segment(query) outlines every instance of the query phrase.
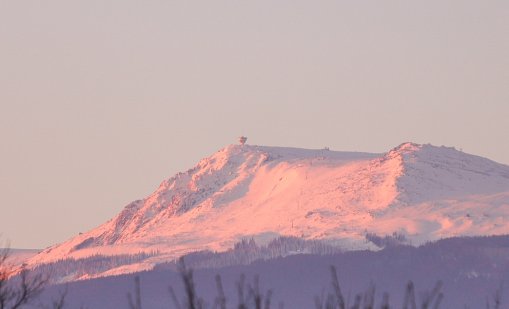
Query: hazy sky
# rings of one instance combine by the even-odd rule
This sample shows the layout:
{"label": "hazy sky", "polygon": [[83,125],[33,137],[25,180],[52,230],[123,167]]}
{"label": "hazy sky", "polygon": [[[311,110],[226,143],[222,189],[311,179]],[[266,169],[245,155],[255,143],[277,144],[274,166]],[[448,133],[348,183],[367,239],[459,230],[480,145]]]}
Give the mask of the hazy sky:
{"label": "hazy sky", "polygon": [[146,196],[165,178],[191,167],[200,159],[233,142],[239,134],[247,134],[249,143],[257,144],[374,152],[384,152],[405,141],[453,146],[509,165],[509,1],[407,1],[222,1],[118,0],[44,1],[0,0],[0,233],[13,247],[42,248],[99,225],[117,213],[130,201]]}

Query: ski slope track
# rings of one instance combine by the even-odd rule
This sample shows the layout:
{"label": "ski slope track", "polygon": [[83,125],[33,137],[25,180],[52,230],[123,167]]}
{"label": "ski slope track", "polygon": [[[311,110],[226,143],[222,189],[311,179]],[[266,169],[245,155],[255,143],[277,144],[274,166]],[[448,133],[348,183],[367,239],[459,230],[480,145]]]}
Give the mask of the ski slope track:
{"label": "ski slope track", "polygon": [[376,154],[244,145],[231,145],[200,161],[194,168],[163,181],[157,190],[146,198],[132,202],[116,217],[96,228],[45,250],[28,261],[31,266],[71,257],[77,259],[99,254],[104,255],[133,254],[142,252],[153,253],[153,256],[141,262],[105,271],[100,276],[105,276],[151,269],[155,264],[173,259],[190,252],[201,250],[225,251],[243,238],[253,238],[261,244],[281,235],[323,240],[347,250],[378,249],[374,244],[366,240],[367,232],[382,236],[396,234],[404,236],[408,244],[416,245],[447,237],[460,236],[509,234],[509,167],[484,158],[464,153],[453,148],[405,143],[384,154]]}

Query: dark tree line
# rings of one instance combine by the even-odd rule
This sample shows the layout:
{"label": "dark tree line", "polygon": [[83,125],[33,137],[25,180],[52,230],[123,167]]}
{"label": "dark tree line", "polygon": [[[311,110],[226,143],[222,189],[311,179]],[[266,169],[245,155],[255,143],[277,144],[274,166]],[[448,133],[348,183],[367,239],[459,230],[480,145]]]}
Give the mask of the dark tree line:
{"label": "dark tree line", "polygon": [[[282,308],[284,304],[274,304],[272,290],[261,290],[258,278],[249,281],[242,275],[235,283],[237,297],[227,297],[224,292],[222,279],[218,274],[215,279],[217,295],[214,299],[203,299],[193,277],[193,269],[200,266],[234,260],[250,259],[250,256],[262,257],[287,255],[295,253],[308,253],[313,250],[325,252],[330,249],[317,242],[311,242],[291,237],[277,239],[265,246],[259,246],[252,240],[244,240],[236,244],[233,249],[222,253],[203,253],[191,254],[175,263],[175,268],[180,276],[184,288],[180,290],[169,287],[167,303],[160,304],[162,308],[192,309],[224,309],[228,308],[247,309],[268,309],[276,307]],[[509,236],[494,236],[492,237],[472,237],[443,240],[418,247],[399,246],[377,252],[358,252],[342,253],[337,256],[348,256],[352,259],[357,260],[362,267],[369,267],[375,277],[384,274],[375,271],[382,266],[397,269],[411,269],[412,265],[423,265],[421,272],[432,271],[426,266],[438,262],[440,273],[447,278],[449,269],[455,274],[453,268],[460,263],[465,263],[462,269],[474,271],[482,276],[506,269],[509,252]],[[347,277],[339,278],[335,268],[330,268],[330,290],[309,298],[317,309],[389,309],[393,308],[414,309],[441,309],[444,297],[441,281],[437,283],[432,289],[416,298],[415,288],[412,282],[402,285],[403,298],[391,299],[388,294],[376,294],[375,286],[371,285],[364,291],[345,298],[341,287],[350,284],[348,278],[355,280],[355,268]],[[43,277],[41,270],[35,271],[22,268],[13,268],[8,262],[9,250],[3,250],[0,255],[0,309],[23,308],[36,300],[48,281],[48,277]],[[142,253],[138,256],[119,256],[115,262],[109,257],[95,256],[79,263],[87,263],[88,267],[105,267],[115,263],[123,263],[146,258]],[[142,284],[137,277],[134,290],[128,296],[127,306],[131,309],[143,309]],[[502,305],[501,286],[492,297],[486,298],[485,303],[487,309],[500,309]],[[66,302],[65,290],[43,308],[63,309],[70,308]],[[77,261],[63,260],[55,264],[70,270]],[[470,274],[461,272],[453,276],[459,281]],[[363,257],[372,255],[377,259],[366,259]],[[343,261],[340,265],[352,265]],[[335,263],[326,262],[318,265]]]}
{"label": "dark tree line", "polygon": [[52,283],[59,282],[61,278],[70,276],[74,279],[82,278],[84,276],[94,275],[121,266],[137,263],[142,261],[157,254],[156,252],[147,253],[141,252],[136,254],[128,254],[108,256],[100,255],[95,255],[80,259],[68,258],[49,263],[41,264],[33,268],[34,272],[44,274],[50,274]]}
{"label": "dark tree line", "polygon": [[[252,239],[244,239],[239,242],[235,243],[233,248],[223,252],[201,251],[191,253],[184,256],[187,264],[193,268],[197,269],[202,268],[217,268],[234,265],[247,265],[258,260],[267,260],[294,254],[332,255],[343,251],[339,248],[318,240],[307,240],[296,237],[278,237],[264,246],[260,246]],[[154,269],[177,269],[176,261],[158,264]]]}

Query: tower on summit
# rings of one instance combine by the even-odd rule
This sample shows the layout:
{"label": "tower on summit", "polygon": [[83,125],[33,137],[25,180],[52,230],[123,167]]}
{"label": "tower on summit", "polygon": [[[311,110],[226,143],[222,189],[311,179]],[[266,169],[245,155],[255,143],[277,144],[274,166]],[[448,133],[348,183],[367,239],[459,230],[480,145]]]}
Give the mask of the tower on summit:
{"label": "tower on summit", "polygon": [[239,142],[242,146],[243,145],[246,143],[247,139],[248,138],[244,136],[240,136],[239,138]]}

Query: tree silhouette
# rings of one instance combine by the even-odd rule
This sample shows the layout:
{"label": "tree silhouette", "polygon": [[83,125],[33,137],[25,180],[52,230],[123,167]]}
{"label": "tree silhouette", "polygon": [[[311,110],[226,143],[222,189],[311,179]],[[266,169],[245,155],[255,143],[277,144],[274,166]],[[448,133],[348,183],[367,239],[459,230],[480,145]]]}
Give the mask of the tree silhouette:
{"label": "tree silhouette", "polygon": [[48,280],[41,274],[34,274],[23,266],[17,268],[7,262],[10,253],[9,249],[2,249],[0,253],[0,309],[17,309],[28,303],[38,296],[42,291]]}

